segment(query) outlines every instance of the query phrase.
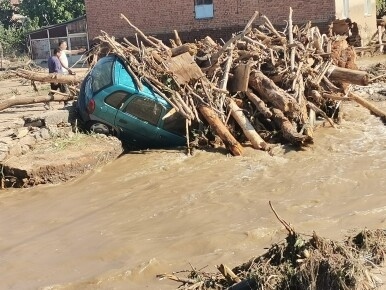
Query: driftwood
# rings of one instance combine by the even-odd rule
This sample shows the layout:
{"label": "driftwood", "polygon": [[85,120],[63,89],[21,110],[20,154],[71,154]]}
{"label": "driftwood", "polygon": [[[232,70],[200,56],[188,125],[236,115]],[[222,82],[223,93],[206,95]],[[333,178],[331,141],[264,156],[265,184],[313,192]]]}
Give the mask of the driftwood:
{"label": "driftwood", "polygon": [[216,63],[221,55],[223,53],[227,50],[229,46],[230,46],[238,40],[243,38],[246,34],[251,28],[252,25],[255,20],[259,15],[259,11],[255,11],[253,15],[246,25],[242,32],[236,36],[227,41],[224,45],[219,51],[212,55],[211,59],[210,59],[212,64]]}
{"label": "driftwood", "polygon": [[[122,43],[117,42],[114,37],[104,32],[98,37],[104,50],[119,56],[140,90],[145,84],[170,104],[173,108],[170,113],[181,114],[186,120],[186,132],[188,139],[188,147],[204,145],[214,132],[233,155],[242,155],[242,147],[238,141],[248,139],[255,149],[266,150],[271,147],[267,140],[304,146],[312,142],[316,114],[323,117],[334,127],[334,116],[338,116],[340,100],[351,100],[364,103],[360,98],[343,96],[348,83],[366,85],[369,81],[368,73],[357,70],[355,62],[355,52],[343,37],[321,35],[318,28],[312,26],[310,22],[303,27],[298,27],[292,23],[292,8],[290,10],[287,30],[281,31],[274,27],[270,20],[256,11],[240,33],[234,35],[221,46],[208,36],[193,43],[183,43],[175,30],[170,48],[156,37],[148,36],[123,15],[120,16],[136,33],[141,40],[137,46],[127,40]],[[40,81],[66,83],[77,83],[82,79],[76,76],[40,75],[34,72],[19,71],[19,76]],[[260,16],[265,26],[252,27],[254,22]],[[378,115],[384,118],[384,113],[365,104]],[[264,131],[264,140],[259,136]],[[194,141],[188,137],[196,136]],[[36,80],[36,75],[43,76]]]}
{"label": "driftwood", "polygon": [[356,102],[369,110],[373,114],[379,117],[380,117],[383,122],[386,122],[386,112],[380,109],[373,104],[371,103],[367,100],[354,93],[350,92],[349,95],[350,99],[354,100]]}
{"label": "driftwood", "polygon": [[34,97],[24,97],[18,96],[12,97],[1,102],[0,103],[0,111],[1,111],[8,108],[19,105],[23,105],[40,103],[51,102],[57,102],[73,100],[74,98],[73,96],[62,94],[57,93],[52,96],[48,95],[42,96],[44,95],[38,95]]}
{"label": "driftwood", "polygon": [[274,107],[280,110],[289,116],[295,118],[300,116],[300,108],[293,97],[292,97],[282,89],[278,87],[275,83],[261,72],[259,71],[255,71],[251,73],[249,81],[249,86],[258,92],[260,97],[267,103],[271,103]]}
{"label": "driftwood", "polygon": [[233,136],[229,131],[227,128],[219,118],[218,116],[213,110],[206,106],[198,106],[199,110],[206,120],[219,136],[224,142],[226,147],[229,149],[234,156],[241,156],[243,153],[243,149],[241,145]]}
{"label": "driftwood", "polygon": [[299,145],[299,143],[303,144],[304,143],[312,143],[313,141],[311,136],[304,135],[297,132],[290,121],[286,118],[281,110],[274,108],[272,109],[273,115],[273,120],[280,126],[283,137],[291,143],[295,145]]}
{"label": "driftwood", "polygon": [[330,68],[329,79],[330,79],[334,81],[338,81],[343,82],[360,85],[368,85],[369,83],[369,77],[368,73],[364,71],[356,70],[349,69],[333,66]]}
{"label": "driftwood", "polygon": [[268,150],[269,148],[268,144],[261,138],[255,130],[254,128],[246,117],[241,110],[232,99],[228,99],[228,106],[231,112],[232,116],[236,121],[239,125],[243,131],[245,135],[251,143],[253,147],[253,148],[257,149]]}
{"label": "driftwood", "polygon": [[264,117],[269,118],[273,117],[272,116],[272,113],[266,105],[259,97],[250,90],[249,89],[246,93],[247,96],[249,100],[251,100],[256,107],[258,111],[264,115]]}
{"label": "driftwood", "polygon": [[50,83],[57,83],[73,85],[79,84],[83,80],[83,76],[73,75],[66,75],[53,73],[53,74],[31,71],[23,69],[19,69],[15,71],[16,75],[23,78],[35,81]]}

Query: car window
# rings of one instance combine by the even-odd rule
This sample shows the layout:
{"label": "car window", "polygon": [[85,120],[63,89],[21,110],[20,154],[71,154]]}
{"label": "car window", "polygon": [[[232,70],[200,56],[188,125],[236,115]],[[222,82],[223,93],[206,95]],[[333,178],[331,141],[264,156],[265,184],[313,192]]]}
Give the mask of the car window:
{"label": "car window", "polygon": [[124,111],[136,117],[141,120],[145,121],[151,124],[157,126],[162,110],[162,105],[156,102],[142,97],[136,96],[133,100],[129,102]]}
{"label": "car window", "polygon": [[96,65],[93,69],[91,74],[92,76],[92,89],[94,94],[98,92],[102,89],[112,84],[112,78],[114,59],[110,59],[112,60],[106,61]]}
{"label": "car window", "polygon": [[164,119],[163,125],[163,129],[167,131],[175,133],[179,135],[183,135],[186,133],[186,129],[185,118],[180,114],[176,112]]}
{"label": "car window", "polygon": [[115,92],[105,98],[105,103],[117,109],[119,109],[124,101],[127,95],[127,93],[122,91],[117,91],[119,92]]}

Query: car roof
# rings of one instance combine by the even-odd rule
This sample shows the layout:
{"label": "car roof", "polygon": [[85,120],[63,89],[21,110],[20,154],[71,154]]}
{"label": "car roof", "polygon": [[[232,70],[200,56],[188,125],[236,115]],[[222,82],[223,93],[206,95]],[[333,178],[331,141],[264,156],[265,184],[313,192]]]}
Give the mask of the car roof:
{"label": "car roof", "polygon": [[114,84],[130,88],[132,90],[134,90],[142,95],[151,99],[156,99],[163,105],[167,108],[171,108],[171,105],[161,96],[154,91],[149,85],[142,81],[143,87],[140,91],[138,87],[137,87],[132,76],[128,70],[127,70],[125,62],[122,58],[117,55],[110,55],[105,57],[107,62],[113,59],[114,63],[114,73],[113,82]]}

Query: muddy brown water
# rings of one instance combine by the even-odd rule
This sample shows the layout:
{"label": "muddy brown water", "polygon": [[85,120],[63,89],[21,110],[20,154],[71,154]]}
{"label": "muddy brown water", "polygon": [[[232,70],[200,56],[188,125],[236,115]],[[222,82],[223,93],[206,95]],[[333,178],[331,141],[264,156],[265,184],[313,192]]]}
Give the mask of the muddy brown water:
{"label": "muddy brown water", "polygon": [[[54,186],[42,186],[30,189],[0,191],[0,289],[174,289],[180,284],[170,281],[158,281],[155,274],[190,269],[189,262],[198,269],[204,268],[209,272],[215,272],[215,265],[221,263],[233,267],[264,251],[271,243],[281,241],[286,233],[269,208],[268,201],[272,202],[279,214],[300,232],[310,234],[315,229],[319,235],[339,240],[352,230],[386,228],[386,126],[364,109],[348,103],[343,123],[336,129],[327,127],[316,130],[316,143],[305,151],[299,151],[277,148],[273,157],[263,152],[247,150],[246,156],[237,158],[218,153],[198,151],[194,157],[187,157],[183,152],[159,150],[128,154],[109,164],[68,183]],[[386,109],[386,102],[377,104]]]}

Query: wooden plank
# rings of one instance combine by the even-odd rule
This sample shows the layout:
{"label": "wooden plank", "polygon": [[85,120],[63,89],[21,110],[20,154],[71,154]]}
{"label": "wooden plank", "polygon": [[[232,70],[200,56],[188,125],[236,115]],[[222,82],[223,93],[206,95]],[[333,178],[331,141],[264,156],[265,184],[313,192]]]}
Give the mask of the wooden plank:
{"label": "wooden plank", "polygon": [[192,80],[196,80],[201,78],[205,76],[198,65],[195,62],[193,58],[188,51],[184,53],[172,58],[167,64],[168,69],[172,72],[176,80],[180,85],[187,84]]}
{"label": "wooden plank", "polygon": [[249,64],[239,64],[234,70],[234,75],[230,83],[230,89],[231,93],[242,92],[246,92],[248,89],[248,85],[251,65]]}

